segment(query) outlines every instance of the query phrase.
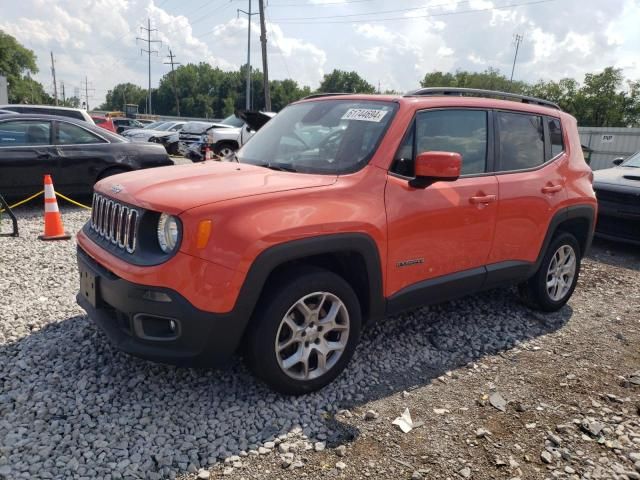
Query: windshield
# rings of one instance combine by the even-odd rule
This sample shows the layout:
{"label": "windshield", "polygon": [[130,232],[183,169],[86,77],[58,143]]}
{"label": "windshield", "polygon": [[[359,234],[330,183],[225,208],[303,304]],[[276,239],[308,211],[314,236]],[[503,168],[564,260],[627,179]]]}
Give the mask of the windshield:
{"label": "windshield", "polygon": [[310,173],[343,173],[355,171],[361,168],[367,163],[395,113],[396,103],[389,102],[337,100],[333,99],[296,104],[286,108],[261,128],[237,154],[240,162],[286,170]]}
{"label": "windshield", "polygon": [[245,124],[243,120],[238,118],[234,115],[230,115],[220,122],[219,121],[220,124],[229,125],[235,127],[241,127]]}
{"label": "windshield", "polygon": [[146,129],[156,129],[160,126],[165,124],[166,122],[161,121],[157,121],[144,126],[143,128]]}
{"label": "windshield", "polygon": [[627,167],[631,167],[640,168],[640,152],[637,152],[622,163],[622,166]]}

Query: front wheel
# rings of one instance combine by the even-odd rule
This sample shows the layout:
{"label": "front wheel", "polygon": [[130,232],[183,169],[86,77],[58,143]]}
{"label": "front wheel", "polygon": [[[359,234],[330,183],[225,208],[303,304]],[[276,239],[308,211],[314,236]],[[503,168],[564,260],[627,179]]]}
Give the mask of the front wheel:
{"label": "front wheel", "polygon": [[247,340],[246,362],[253,373],[274,389],[285,394],[299,395],[320,389],[335,379],[345,367],[352,356],[360,336],[361,314],[358,299],[352,288],[342,277],[323,269],[307,268],[292,272],[272,283],[278,287],[266,290],[257,306]]}
{"label": "front wheel", "polygon": [[566,304],[575,289],[579,277],[581,254],[579,245],[575,237],[568,233],[560,233],[551,242],[545,254],[538,270],[532,278],[519,286],[519,292],[525,303],[534,308],[545,311],[556,311]]}

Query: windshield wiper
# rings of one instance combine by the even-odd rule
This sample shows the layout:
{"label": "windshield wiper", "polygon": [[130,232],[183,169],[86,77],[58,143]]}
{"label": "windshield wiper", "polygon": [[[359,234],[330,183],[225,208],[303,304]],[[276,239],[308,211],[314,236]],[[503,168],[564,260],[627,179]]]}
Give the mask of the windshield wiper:
{"label": "windshield wiper", "polygon": [[297,172],[297,169],[288,165],[284,164],[276,163],[265,162],[263,163],[255,164],[258,166],[268,168],[276,171]]}

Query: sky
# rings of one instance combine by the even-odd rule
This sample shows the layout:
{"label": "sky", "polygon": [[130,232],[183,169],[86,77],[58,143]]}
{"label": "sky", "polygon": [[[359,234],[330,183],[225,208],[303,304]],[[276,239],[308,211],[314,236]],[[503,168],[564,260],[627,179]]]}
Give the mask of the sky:
{"label": "sky", "polygon": [[[533,82],[571,77],[581,81],[587,72],[597,72],[611,65],[622,69],[626,78],[640,80],[640,0],[343,0],[265,0],[270,79],[292,78],[302,85],[317,88],[324,74],[336,69],[355,70],[368,81],[384,90],[406,91],[419,87],[419,82],[427,72],[464,70],[481,71],[491,66],[510,76],[515,51],[514,38],[517,33],[525,37],[519,50],[514,79]],[[55,54],[58,85],[64,81],[66,96],[82,93],[87,79],[90,107],[103,103],[108,90],[118,83],[131,82],[146,87],[148,83],[148,57],[140,52],[146,45],[135,37],[147,37],[141,28],[151,19],[152,39],[162,41],[152,45],[159,52],[151,58],[152,86],[157,86],[159,78],[170,70],[168,55],[169,47],[180,64],[206,62],[224,69],[236,69],[246,62],[248,17],[237,9],[248,10],[250,0],[24,0],[16,1],[0,0],[0,29],[12,35],[37,54],[39,72],[36,77],[52,94],[53,88],[50,66],[50,51]],[[262,70],[259,36],[259,16],[252,15],[251,65]],[[257,13],[259,1],[253,0],[252,11]]]}

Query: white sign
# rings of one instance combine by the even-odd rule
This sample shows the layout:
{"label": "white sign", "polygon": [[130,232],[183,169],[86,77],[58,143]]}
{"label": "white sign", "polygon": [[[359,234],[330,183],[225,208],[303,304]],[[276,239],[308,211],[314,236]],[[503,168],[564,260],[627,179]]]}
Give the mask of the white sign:
{"label": "white sign", "polygon": [[379,123],[383,119],[387,112],[388,111],[382,110],[359,108],[351,108],[343,115],[342,120],[355,120],[372,122]]}
{"label": "white sign", "polygon": [[614,139],[614,135],[606,134],[608,135],[602,135],[601,143],[613,143]]}

